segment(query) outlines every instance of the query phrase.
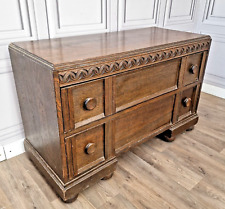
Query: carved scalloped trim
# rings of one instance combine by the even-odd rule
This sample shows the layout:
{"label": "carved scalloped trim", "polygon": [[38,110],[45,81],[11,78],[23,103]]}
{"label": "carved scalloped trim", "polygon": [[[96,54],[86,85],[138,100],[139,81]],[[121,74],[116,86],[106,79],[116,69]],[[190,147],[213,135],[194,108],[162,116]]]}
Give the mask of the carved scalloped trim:
{"label": "carved scalloped trim", "polygon": [[120,71],[129,69],[141,66],[152,64],[156,62],[164,61],[173,58],[191,53],[208,49],[210,44],[210,41],[206,41],[208,42],[197,43],[189,45],[179,47],[162,51],[150,53],[142,56],[138,56],[136,57],[104,64],[100,65],[102,66],[91,67],[87,69],[83,68],[84,69],[78,69],[60,72],[59,73],[59,80],[61,84],[65,83],[69,83],[75,81],[91,78],[97,76],[101,76],[107,74],[113,73],[117,71]]}

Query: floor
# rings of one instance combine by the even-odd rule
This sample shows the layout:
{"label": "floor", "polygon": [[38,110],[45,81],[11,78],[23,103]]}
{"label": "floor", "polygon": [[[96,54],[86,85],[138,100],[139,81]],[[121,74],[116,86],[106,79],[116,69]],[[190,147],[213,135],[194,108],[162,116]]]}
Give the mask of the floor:
{"label": "floor", "polygon": [[115,209],[126,208],[132,209],[134,208],[171,209],[175,208],[180,209],[192,208],[199,209],[225,209],[225,100],[206,94],[202,94],[199,107],[199,113],[200,119],[194,130],[190,132],[186,132],[178,136],[176,140],[172,143],[167,143],[155,138],[131,150],[119,158],[118,166],[112,178],[106,181],[102,181],[81,193],[76,201],[70,204],[65,204],[58,198],[32,164],[27,158],[25,154],[0,163],[0,208],[21,209],[45,209],[52,208],[56,209],[71,208],[87,209],[92,208],[117,208]]}

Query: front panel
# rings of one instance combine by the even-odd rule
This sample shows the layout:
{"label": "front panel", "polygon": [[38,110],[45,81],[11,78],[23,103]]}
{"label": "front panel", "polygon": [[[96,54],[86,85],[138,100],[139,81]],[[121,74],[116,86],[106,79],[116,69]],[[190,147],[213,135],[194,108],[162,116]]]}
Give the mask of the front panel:
{"label": "front panel", "polygon": [[114,134],[115,132],[114,138],[116,154],[130,147],[134,144],[143,139],[151,135],[155,131],[163,126],[169,125],[171,123],[173,107],[174,103],[174,95],[168,96],[148,101],[138,105],[125,111],[116,118],[114,122]]}
{"label": "front panel", "polygon": [[191,55],[190,54],[187,58],[187,61],[185,70],[184,75],[184,79],[183,83],[185,86],[198,81],[199,79],[199,75],[201,67],[202,62],[203,52]]}
{"label": "front panel", "polygon": [[105,90],[104,79],[99,80],[86,83],[71,86],[66,88],[62,88],[61,93],[62,91],[62,103],[63,113],[64,127],[64,131],[67,132],[74,129],[104,117],[105,115]]}
{"label": "front panel", "polygon": [[94,127],[90,129],[74,135],[66,139],[66,144],[67,158],[69,165],[69,170],[70,176],[73,176],[79,174],[92,167],[97,165],[105,160],[104,146],[105,142],[105,126],[106,125],[102,124],[101,125]]}
{"label": "front panel", "polygon": [[171,91],[177,89],[178,77],[181,63],[181,59],[176,59],[174,60],[165,62],[154,66],[150,66],[135,70],[135,71],[123,74],[115,77],[114,86],[113,85],[114,90],[115,108],[117,112],[124,109],[132,106],[149,99]]}

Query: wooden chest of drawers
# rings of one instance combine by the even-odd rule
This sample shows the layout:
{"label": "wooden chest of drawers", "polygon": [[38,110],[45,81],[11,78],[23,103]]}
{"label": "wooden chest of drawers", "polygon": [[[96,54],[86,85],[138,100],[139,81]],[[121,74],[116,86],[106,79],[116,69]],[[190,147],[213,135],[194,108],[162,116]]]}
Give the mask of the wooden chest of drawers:
{"label": "wooden chest of drawers", "polygon": [[197,109],[205,66],[211,41],[210,36],[175,31],[157,28],[146,28],[137,30],[63,38],[58,39],[13,43],[9,47],[22,116],[26,136],[25,147],[28,155],[62,199],[67,202],[75,199],[79,192],[101,179],[106,179],[110,177],[115,169],[118,155],[132,147],[157,135],[162,138],[169,141],[174,140],[176,135],[194,126],[198,121]]}

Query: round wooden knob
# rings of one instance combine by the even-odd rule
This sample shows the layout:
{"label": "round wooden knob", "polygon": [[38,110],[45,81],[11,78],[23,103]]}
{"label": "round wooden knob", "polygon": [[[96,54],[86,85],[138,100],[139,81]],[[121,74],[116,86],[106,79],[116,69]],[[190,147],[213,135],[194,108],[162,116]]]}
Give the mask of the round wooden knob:
{"label": "round wooden knob", "polygon": [[90,154],[89,155],[94,153],[96,148],[94,143],[88,143],[85,148],[85,149],[86,154]]}
{"label": "round wooden knob", "polygon": [[196,65],[191,65],[190,69],[189,70],[190,73],[195,74],[198,68],[198,66]]}
{"label": "round wooden knob", "polygon": [[183,102],[184,107],[190,107],[191,105],[191,100],[192,102],[191,98],[185,98],[184,97]]}
{"label": "round wooden knob", "polygon": [[94,98],[87,98],[84,103],[84,105],[85,109],[89,110],[93,110],[96,106],[97,104],[97,100]]}

